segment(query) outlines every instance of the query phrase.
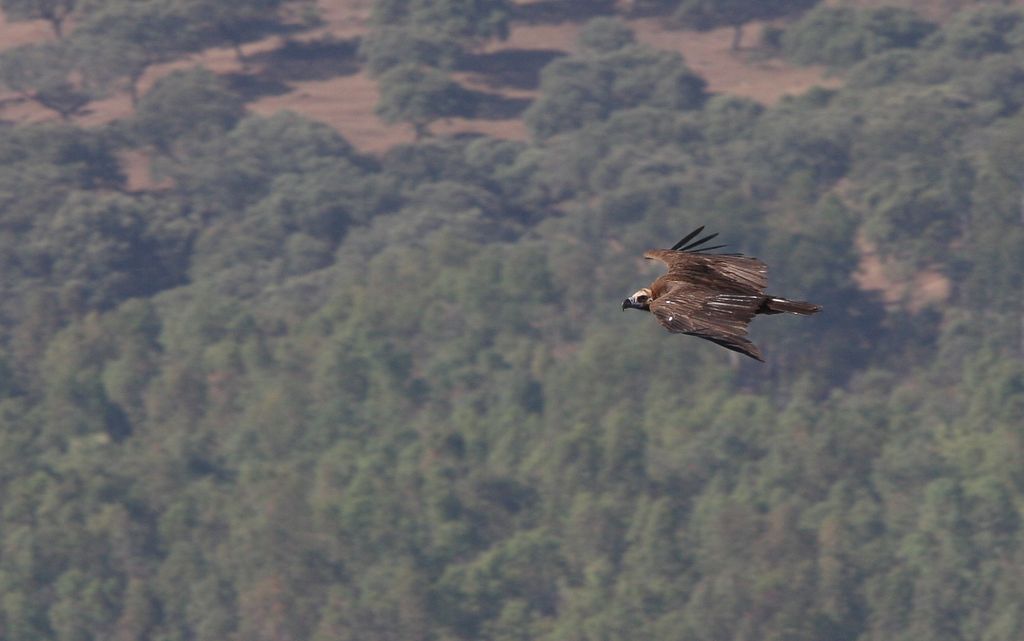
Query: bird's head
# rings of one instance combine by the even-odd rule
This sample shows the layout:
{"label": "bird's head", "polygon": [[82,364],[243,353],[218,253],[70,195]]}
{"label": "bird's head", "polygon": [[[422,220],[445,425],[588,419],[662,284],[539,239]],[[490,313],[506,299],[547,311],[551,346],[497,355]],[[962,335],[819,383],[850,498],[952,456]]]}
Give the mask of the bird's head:
{"label": "bird's head", "polygon": [[650,288],[644,288],[639,290],[623,301],[622,308],[624,310],[631,308],[649,311],[649,304],[652,297],[652,292]]}

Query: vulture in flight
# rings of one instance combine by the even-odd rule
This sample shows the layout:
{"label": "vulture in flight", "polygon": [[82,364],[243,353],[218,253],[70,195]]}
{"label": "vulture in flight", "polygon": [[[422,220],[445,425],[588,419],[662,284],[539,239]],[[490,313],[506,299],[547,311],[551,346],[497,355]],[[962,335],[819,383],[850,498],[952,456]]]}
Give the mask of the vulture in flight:
{"label": "vulture in flight", "polygon": [[725,246],[700,247],[718,234],[712,234],[689,242],[703,231],[703,226],[688,234],[670,249],[648,250],[643,258],[663,262],[669,270],[648,287],[641,289],[622,302],[622,309],[638,309],[652,312],[660,324],[670,332],[697,336],[760,361],[764,360],[760,351],[747,337],[747,326],[755,315],[786,313],[810,315],[822,310],[819,305],[801,301],[793,301],[766,294],[767,280],[767,266],[758,259],[737,254],[710,254],[702,253]]}

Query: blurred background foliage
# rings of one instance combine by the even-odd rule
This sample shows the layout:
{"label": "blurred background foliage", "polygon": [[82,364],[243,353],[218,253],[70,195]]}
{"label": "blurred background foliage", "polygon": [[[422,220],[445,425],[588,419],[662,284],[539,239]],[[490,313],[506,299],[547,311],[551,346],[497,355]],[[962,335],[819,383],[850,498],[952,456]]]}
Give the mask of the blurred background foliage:
{"label": "blurred background foliage", "polygon": [[[509,32],[518,7],[506,1],[377,0],[361,56],[381,85],[381,118],[414,124],[421,139],[375,157],[361,153],[330,127],[292,114],[255,116],[225,80],[201,68],[175,70],[137,98],[133,116],[103,127],[48,124],[0,126],[0,638],[11,640],[559,640],[1014,641],[1024,637],[1024,306],[1024,10],[999,3],[960,3],[939,23],[905,8],[771,3],[771,16],[734,1],[725,17],[703,2],[661,3],[670,19],[704,28],[794,13],[777,37],[778,55],[795,64],[828,64],[845,82],[770,105],[716,93],[678,55],[641,45],[625,22],[602,16],[584,27],[577,48],[541,71],[539,96],[525,113],[530,140],[429,136],[432,121],[472,111],[474,98],[449,75],[462,55]],[[46,19],[58,38],[0,55],[0,82],[68,118],[116,85],[135,93],[144,68],[212,43],[236,47],[270,27],[284,2],[3,1],[7,19]],[[772,292],[824,304],[820,317],[761,320],[752,329],[769,363],[742,362],[709,343],[666,335],[650,318],[618,312],[618,300],[655,276],[637,256],[702,224],[771,265]],[[129,190],[117,154],[142,149],[151,154],[158,187]],[[884,298],[857,275],[871,256],[911,283],[901,296]]]}

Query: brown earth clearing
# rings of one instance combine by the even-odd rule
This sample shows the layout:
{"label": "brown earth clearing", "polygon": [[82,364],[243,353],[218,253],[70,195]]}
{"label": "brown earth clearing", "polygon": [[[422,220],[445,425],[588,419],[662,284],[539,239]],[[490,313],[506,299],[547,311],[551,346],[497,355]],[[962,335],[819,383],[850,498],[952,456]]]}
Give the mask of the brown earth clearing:
{"label": "brown earth clearing", "polygon": [[861,235],[857,240],[857,246],[860,253],[860,262],[858,270],[854,275],[854,279],[860,289],[879,292],[887,307],[903,307],[915,313],[933,304],[937,304],[947,300],[951,292],[952,286],[950,279],[935,269],[924,269],[914,274],[909,278],[899,278],[894,275],[899,271],[888,266],[872,244]]}

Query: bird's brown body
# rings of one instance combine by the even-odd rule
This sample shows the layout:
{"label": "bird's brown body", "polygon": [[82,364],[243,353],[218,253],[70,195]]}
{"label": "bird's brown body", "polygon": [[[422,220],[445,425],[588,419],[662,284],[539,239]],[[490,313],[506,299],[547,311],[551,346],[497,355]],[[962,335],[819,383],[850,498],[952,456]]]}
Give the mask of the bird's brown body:
{"label": "bird's brown body", "polygon": [[717,247],[697,249],[715,235],[686,244],[702,231],[701,227],[684,238],[671,249],[650,250],[644,254],[644,258],[663,262],[669,271],[622,302],[624,307],[650,311],[669,332],[694,335],[759,360],[764,360],[759,349],[747,338],[747,326],[756,314],[792,313],[810,315],[820,311],[821,306],[801,301],[792,301],[766,294],[767,280],[767,266],[757,259],[736,254],[708,254],[700,253]]}

